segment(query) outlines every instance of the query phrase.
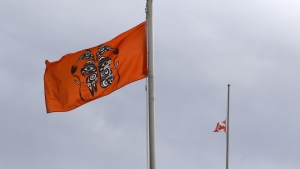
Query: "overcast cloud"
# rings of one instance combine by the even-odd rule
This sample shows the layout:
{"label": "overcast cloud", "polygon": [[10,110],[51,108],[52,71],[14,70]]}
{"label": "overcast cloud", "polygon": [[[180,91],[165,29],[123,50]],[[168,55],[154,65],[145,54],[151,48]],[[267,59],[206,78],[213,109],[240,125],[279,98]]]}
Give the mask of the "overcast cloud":
{"label": "overcast cloud", "polygon": [[[153,1],[154,31],[155,82],[156,126],[156,169],[214,169],[225,168],[225,154],[226,146],[225,133],[213,133],[217,122],[225,120],[227,107],[227,84],[231,84],[230,103],[230,157],[229,168],[234,169],[299,169],[300,136],[298,131],[300,115],[300,79],[298,73],[300,69],[300,32],[300,1],[292,0],[254,0],[250,1],[222,0],[198,1],[194,0],[176,1]],[[131,84],[105,97],[98,99],[69,112],[46,114],[43,77],[45,69],[45,60],[54,61],[59,60],[63,55],[98,45],[111,39],[145,20],[145,0],[112,0],[108,1],[80,0],[69,1],[63,0],[46,1],[42,0],[0,0],[0,76],[2,80],[0,84],[1,93],[0,98],[1,115],[0,122],[0,167],[6,169],[138,169],[147,168],[146,145],[146,104],[145,79]]]}

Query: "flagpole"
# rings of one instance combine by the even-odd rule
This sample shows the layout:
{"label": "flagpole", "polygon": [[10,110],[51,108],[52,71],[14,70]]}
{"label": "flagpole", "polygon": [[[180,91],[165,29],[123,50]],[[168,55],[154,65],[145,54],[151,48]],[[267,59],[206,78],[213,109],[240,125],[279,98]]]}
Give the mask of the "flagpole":
{"label": "flagpole", "polygon": [[226,169],[228,169],[229,163],[229,106],[230,90],[230,84],[228,84],[228,91],[227,106],[227,117],[226,124],[227,122],[226,127]]}
{"label": "flagpole", "polygon": [[148,78],[147,82],[148,88],[148,111],[149,129],[149,134],[148,138],[149,138],[148,142],[149,156],[149,168],[151,169],[155,169],[155,116],[154,87],[154,69],[153,44],[153,25],[152,20],[153,22],[152,11],[152,1],[154,0],[147,0],[146,12],[147,30],[148,58]]}

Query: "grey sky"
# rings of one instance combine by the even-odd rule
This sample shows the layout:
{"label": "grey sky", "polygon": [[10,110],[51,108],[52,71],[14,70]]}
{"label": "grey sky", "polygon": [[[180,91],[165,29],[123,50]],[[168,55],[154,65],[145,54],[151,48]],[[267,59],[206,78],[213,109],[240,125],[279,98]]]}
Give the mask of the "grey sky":
{"label": "grey sky", "polygon": [[[298,75],[300,60],[300,33],[300,2],[293,0],[265,0],[239,1],[229,0],[197,1],[193,0],[179,1],[164,0],[166,1],[154,1],[154,39],[156,115],[156,169],[194,169],[203,168],[212,169],[225,168],[225,133],[213,133],[217,122],[226,119],[227,83],[231,83],[230,150],[230,169],[296,169],[300,167],[299,155],[300,149],[299,120],[300,80]],[[43,77],[45,69],[45,60],[54,61],[60,59],[63,55],[98,45],[111,39],[145,20],[145,0],[113,0],[109,1],[77,0],[73,1],[59,0],[46,1],[30,0],[25,1],[11,0],[0,0],[0,76],[2,80],[0,84],[1,93],[0,98],[1,115],[0,122],[0,167],[7,169],[87,169],[139,169],[147,167],[146,156],[146,106],[145,79],[131,84],[107,96],[91,102],[67,113],[46,114],[44,95]]]}

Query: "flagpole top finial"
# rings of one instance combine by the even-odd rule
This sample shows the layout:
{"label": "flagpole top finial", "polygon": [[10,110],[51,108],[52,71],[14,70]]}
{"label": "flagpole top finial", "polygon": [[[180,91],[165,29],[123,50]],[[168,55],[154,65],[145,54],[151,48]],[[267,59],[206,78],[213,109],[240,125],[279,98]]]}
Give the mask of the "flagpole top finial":
{"label": "flagpole top finial", "polygon": [[230,86],[230,84],[227,85]]}

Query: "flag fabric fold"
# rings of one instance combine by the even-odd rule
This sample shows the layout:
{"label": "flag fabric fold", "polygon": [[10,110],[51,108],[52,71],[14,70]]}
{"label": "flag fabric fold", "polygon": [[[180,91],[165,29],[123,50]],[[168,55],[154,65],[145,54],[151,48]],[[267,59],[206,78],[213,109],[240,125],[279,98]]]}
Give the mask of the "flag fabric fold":
{"label": "flag fabric fold", "polygon": [[222,131],[226,133],[226,120],[222,122],[223,123],[218,122],[216,127],[214,131],[214,132],[218,132]]}
{"label": "flag fabric fold", "polygon": [[107,95],[128,84],[146,77],[148,72],[147,65],[147,53],[146,30],[146,22],[142,22],[142,23],[121,34],[109,41],[94,47],[82,50],[77,52],[64,55],[60,60],[52,62],[46,61],[46,68],[44,76],[44,86],[45,100],[47,113],[56,112],[64,112],[72,110],[86,103]]}

